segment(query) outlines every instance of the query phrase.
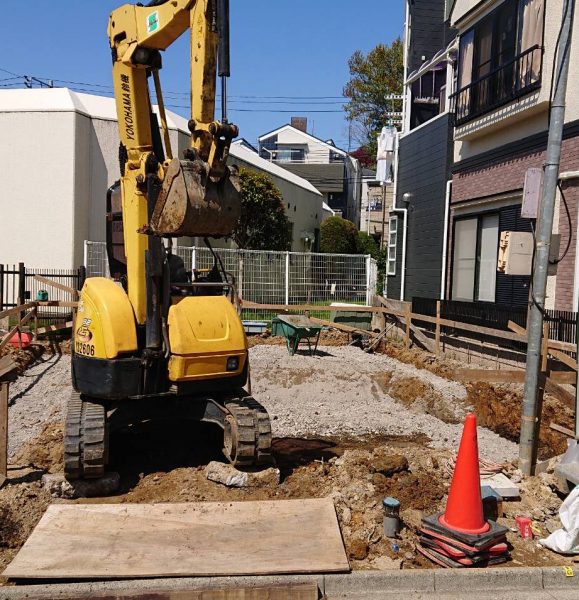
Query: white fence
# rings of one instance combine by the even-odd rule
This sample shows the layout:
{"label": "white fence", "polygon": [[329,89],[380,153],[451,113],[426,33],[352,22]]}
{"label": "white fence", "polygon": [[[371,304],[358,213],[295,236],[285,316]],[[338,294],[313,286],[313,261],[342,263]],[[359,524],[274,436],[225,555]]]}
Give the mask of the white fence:
{"label": "white fence", "polygon": [[[377,263],[370,256],[245,250],[215,248],[216,252],[223,262],[225,269],[235,277],[240,297],[248,301],[267,304],[291,304],[344,302],[370,304],[376,291],[377,277]],[[85,241],[85,264],[88,277],[109,276],[105,243]],[[212,268],[214,260],[210,250],[204,247],[178,247],[172,251],[182,258],[187,270]]]}

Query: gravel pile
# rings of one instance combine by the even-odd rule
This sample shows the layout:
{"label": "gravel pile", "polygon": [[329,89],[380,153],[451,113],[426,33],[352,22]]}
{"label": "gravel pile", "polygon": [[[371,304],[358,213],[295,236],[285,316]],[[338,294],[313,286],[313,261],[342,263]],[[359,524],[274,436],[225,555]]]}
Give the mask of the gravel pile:
{"label": "gravel pile", "polygon": [[[352,437],[367,434],[400,436],[427,435],[433,448],[458,448],[462,429],[461,422],[468,410],[465,387],[384,355],[370,355],[354,347],[321,347],[319,356],[312,357],[304,355],[289,356],[284,346],[260,345],[250,349],[253,394],[269,410],[275,437],[312,437],[321,436]],[[32,367],[10,387],[9,454],[12,458],[22,445],[39,434],[44,424],[53,421],[62,421],[67,398],[70,392],[70,356],[55,355]],[[479,445],[482,457],[502,462],[515,459],[518,451],[516,445],[483,428],[479,428]]]}
{"label": "gravel pile", "polygon": [[14,382],[10,384],[9,397],[10,406],[9,411],[9,457],[12,458],[25,443],[34,438],[40,433],[45,423],[63,420],[66,402],[70,394],[70,355],[56,355],[46,356],[30,368]]}
{"label": "gravel pile", "polygon": [[[274,436],[282,437],[321,436],[353,436],[367,434],[406,436],[424,434],[430,438],[430,446],[436,448],[458,448],[462,431],[462,423],[448,423],[433,415],[424,412],[424,398],[418,398],[410,404],[396,400],[384,390],[405,379],[409,382],[408,391],[412,399],[412,384],[424,388],[421,383],[443,403],[448,413],[460,421],[470,409],[465,403],[466,391],[462,384],[446,380],[431,373],[403,363],[384,355],[369,355],[354,347],[331,347],[321,348],[323,355],[312,357],[304,355],[289,356],[285,348],[278,346],[257,346],[251,349],[251,365],[253,394],[267,409],[271,416]],[[515,459],[519,453],[517,445],[484,428],[479,428],[479,448],[482,456],[490,460],[502,462]]]}

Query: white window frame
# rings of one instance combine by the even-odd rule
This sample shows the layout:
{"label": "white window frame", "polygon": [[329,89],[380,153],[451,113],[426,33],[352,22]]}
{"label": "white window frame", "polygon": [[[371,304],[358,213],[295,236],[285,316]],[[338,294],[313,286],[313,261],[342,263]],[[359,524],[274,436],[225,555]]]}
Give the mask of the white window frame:
{"label": "white window frame", "polygon": [[[398,218],[395,216],[389,219],[388,243],[387,246],[387,270],[386,272],[388,276],[396,276],[397,241],[397,232]],[[394,241],[392,244],[392,234],[394,234]]]}

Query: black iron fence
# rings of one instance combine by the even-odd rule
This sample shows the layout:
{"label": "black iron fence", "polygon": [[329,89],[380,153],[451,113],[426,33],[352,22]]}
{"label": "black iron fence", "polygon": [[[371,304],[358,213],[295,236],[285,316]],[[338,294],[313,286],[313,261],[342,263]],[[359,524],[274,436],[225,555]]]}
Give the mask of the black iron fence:
{"label": "black iron fence", "polygon": [[543,48],[537,44],[523,52],[508,62],[494,69],[456,92],[452,97],[457,125],[461,124],[497,108],[540,87],[542,70]]}
{"label": "black iron fence", "polygon": [[[521,308],[505,305],[455,301],[451,300],[441,300],[441,318],[498,330],[510,331],[508,324],[511,321],[522,327],[526,328],[528,307]],[[549,324],[549,339],[576,344],[577,312],[552,310],[545,310],[545,322]],[[436,317],[437,299],[415,297],[412,301],[412,313]],[[424,327],[434,330],[434,324],[428,324],[424,323]],[[468,332],[468,337],[477,337],[476,333]],[[448,333],[450,328],[444,328]],[[464,331],[460,335],[467,335]]]}
{"label": "black iron fence", "polygon": [[[43,277],[76,290],[80,290],[86,277],[86,270],[83,265],[77,269],[54,269],[26,267],[23,262],[16,265],[6,265],[0,264],[0,311],[22,304],[28,301],[42,299],[68,301],[74,300],[69,292],[48,285],[35,279],[36,275]],[[38,317],[48,322],[68,320],[72,317],[72,310],[58,307],[43,307],[39,310]]]}

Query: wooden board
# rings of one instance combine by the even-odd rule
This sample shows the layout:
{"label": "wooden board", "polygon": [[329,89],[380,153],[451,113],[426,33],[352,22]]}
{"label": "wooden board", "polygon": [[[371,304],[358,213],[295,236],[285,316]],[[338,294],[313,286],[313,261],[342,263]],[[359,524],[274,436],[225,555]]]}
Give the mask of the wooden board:
{"label": "wooden board", "polygon": [[370,337],[374,337],[377,335],[372,331],[368,331],[340,323],[337,323],[312,317],[310,317],[310,321],[316,324],[331,328],[348,333],[361,333],[369,336]]}
{"label": "wooden board", "polygon": [[[472,369],[465,368],[454,370],[454,376],[457,381],[467,382],[472,381],[480,381],[496,383],[523,383],[525,379],[525,370],[502,370],[480,369]],[[577,379],[577,374],[569,371],[550,371],[546,374],[553,382],[561,384],[575,384]]]}
{"label": "wooden board", "polygon": [[17,367],[16,363],[12,359],[8,354],[0,358],[0,381],[4,377],[12,374],[12,373]]}
{"label": "wooden board", "polygon": [[7,476],[8,450],[8,416],[9,394],[9,382],[0,382],[0,488],[6,480]]}
{"label": "wooden board", "polygon": [[189,576],[259,575],[285,573],[346,572],[349,568],[332,498],[319,499],[221,503],[159,504],[89,504],[51,505],[16,557],[4,572],[2,576],[23,579],[96,579]]}

